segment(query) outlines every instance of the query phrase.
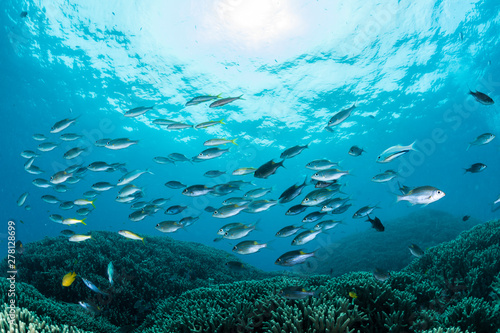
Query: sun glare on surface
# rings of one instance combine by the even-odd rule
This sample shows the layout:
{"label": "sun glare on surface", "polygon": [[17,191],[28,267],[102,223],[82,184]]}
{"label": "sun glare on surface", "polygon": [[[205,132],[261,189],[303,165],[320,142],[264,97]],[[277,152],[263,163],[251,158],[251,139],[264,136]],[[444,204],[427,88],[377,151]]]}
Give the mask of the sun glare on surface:
{"label": "sun glare on surface", "polygon": [[249,47],[257,47],[274,42],[282,38],[288,37],[296,27],[298,23],[298,18],[292,11],[286,0],[222,0],[217,3],[217,15],[224,30],[244,44]]}

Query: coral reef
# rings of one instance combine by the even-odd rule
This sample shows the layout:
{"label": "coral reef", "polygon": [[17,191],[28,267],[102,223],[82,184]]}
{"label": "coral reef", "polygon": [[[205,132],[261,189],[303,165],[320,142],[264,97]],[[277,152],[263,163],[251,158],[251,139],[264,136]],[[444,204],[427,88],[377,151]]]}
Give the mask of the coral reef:
{"label": "coral reef", "polygon": [[23,308],[15,308],[11,310],[6,304],[0,305],[0,333],[10,332],[11,333],[19,333],[23,332],[38,333],[84,333],[88,332],[72,326],[53,324],[51,318],[47,317],[40,317]]}
{"label": "coral reef", "polygon": [[[62,332],[85,332],[89,331],[94,332],[114,332],[119,328],[111,324],[102,316],[94,316],[83,309],[79,304],[60,302],[48,298],[43,295],[31,285],[20,282],[16,282],[16,305],[22,309],[16,308],[16,313],[20,312],[16,319],[17,325],[11,329],[18,329],[23,332],[22,328],[25,324],[29,328],[28,322],[39,326],[36,331],[37,333],[54,325],[54,332],[59,332],[58,329]],[[10,281],[0,277],[0,290],[9,290]],[[8,303],[8,293],[1,293],[0,303]],[[3,322],[3,327],[9,332],[5,327],[9,327],[7,323]],[[4,317],[6,309],[4,308]]]}
{"label": "coral reef", "polygon": [[[400,272],[393,272],[387,281],[381,282],[368,272],[354,272],[334,278],[327,275],[301,276],[270,276],[249,267],[247,274],[231,272],[223,265],[228,259],[226,254],[198,245],[159,239],[150,239],[147,246],[119,238],[107,233],[96,233],[97,244],[89,250],[76,246],[63,255],[66,245],[61,245],[61,240],[47,239],[36,245],[51,251],[43,255],[32,255],[40,260],[24,257],[18,268],[22,278],[41,285],[44,294],[58,300],[47,298],[30,285],[21,282],[17,284],[19,291],[18,305],[45,317],[33,321],[40,325],[45,320],[47,325],[69,325],[95,332],[131,331],[145,333],[168,332],[268,332],[272,333],[301,332],[415,332],[442,333],[495,332],[500,330],[499,312],[500,272],[500,221],[491,221],[464,232],[455,240],[426,250],[425,254]],[[107,296],[98,297],[78,280],[70,288],[62,289],[59,282],[63,274],[71,270],[71,265],[76,265],[75,270],[89,278],[113,296],[109,302],[103,305],[102,312],[94,315],[75,304],[76,300],[92,301],[101,304],[107,300]],[[286,288],[299,286],[315,294],[299,299],[286,299],[279,292]],[[111,259],[118,268],[116,284],[106,287],[105,273],[100,274]],[[57,254],[60,262],[56,277],[48,275],[54,262],[47,264],[49,253]],[[70,292],[74,294],[70,304],[61,301]],[[135,278],[126,278],[135,270],[139,270]],[[86,267],[79,267],[74,258],[85,263]],[[131,306],[136,299],[141,299],[140,306]],[[0,279],[0,287],[8,283],[6,279]],[[37,273],[32,266],[37,264],[41,271]],[[167,241],[169,247],[158,250]],[[165,256],[151,258],[160,252]],[[21,269],[26,263],[31,269]],[[159,276],[162,284],[154,279]],[[43,319],[49,317],[54,323]],[[185,278],[186,271],[191,278]]]}
{"label": "coral reef", "polygon": [[[102,310],[102,315],[115,325],[120,326],[140,323],[152,308],[155,302],[168,297],[178,295],[187,290],[215,284],[226,283],[244,279],[257,279],[272,276],[250,267],[242,272],[234,272],[225,266],[225,262],[238,259],[228,253],[195,243],[175,241],[168,237],[147,237],[145,244],[127,239],[115,233],[105,232],[92,232],[93,239],[82,243],[73,243],[64,238],[46,238],[40,241],[25,245],[24,253],[17,258],[18,275],[17,280],[32,285],[46,296],[62,302],[77,303],[83,301],[94,304]],[[74,270],[78,275],[72,286],[61,287],[62,276]],[[81,278],[89,280],[110,296],[105,296],[90,290],[83,282]],[[113,262],[115,273],[113,286],[108,280],[106,271],[109,261]]]}
{"label": "coral reef", "polygon": [[[480,222],[473,218],[465,222],[459,217],[440,211],[429,209],[425,209],[397,219],[382,221],[386,228],[384,232],[377,232],[372,229],[349,236],[325,246],[319,253],[319,257],[323,257],[322,263],[313,269],[306,269],[311,274],[328,274],[332,276],[337,276],[354,271],[371,271],[377,267],[389,270],[399,271],[409,264],[414,258],[408,250],[408,245],[415,243],[424,249],[455,239],[461,232],[469,229]],[[331,232],[336,233],[342,232],[342,226],[339,226]],[[305,267],[297,267],[297,272],[303,272]]]}

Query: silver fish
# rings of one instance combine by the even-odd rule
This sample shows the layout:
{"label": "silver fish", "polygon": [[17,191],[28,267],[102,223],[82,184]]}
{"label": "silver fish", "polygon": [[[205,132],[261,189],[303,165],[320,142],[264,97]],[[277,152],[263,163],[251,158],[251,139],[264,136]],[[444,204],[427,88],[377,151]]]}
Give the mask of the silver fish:
{"label": "silver fish", "polygon": [[226,218],[234,216],[238,214],[242,211],[248,207],[248,205],[244,205],[240,206],[236,205],[227,205],[219,208],[215,211],[214,211],[212,215],[213,217],[222,218]]}
{"label": "silver fish", "polygon": [[50,131],[50,133],[57,133],[62,131],[68,127],[72,124],[75,123],[78,118],[77,116],[77,118],[69,119],[64,119],[57,122],[53,125]]}
{"label": "silver fish", "polygon": [[221,98],[222,93],[218,95],[214,96],[209,95],[199,96],[193,98],[184,105],[187,106],[197,105],[201,103]]}
{"label": "silver fish", "polygon": [[54,149],[58,146],[58,144],[51,142],[45,142],[41,144],[40,144],[37,149],[43,152],[48,152]]}
{"label": "silver fish", "polygon": [[222,149],[215,147],[213,148],[209,148],[203,151],[197,155],[197,158],[200,159],[204,160],[211,159],[218,157],[225,153],[229,152],[229,149]]}
{"label": "silver fish", "polygon": [[63,157],[68,160],[73,159],[77,157],[87,150],[87,148],[84,148],[76,147],[69,150],[65,153],[64,153]]}
{"label": "silver fish", "polygon": [[339,124],[344,121],[351,115],[352,111],[356,108],[356,104],[355,103],[350,107],[342,110],[332,116],[328,123],[327,127],[331,127]]}
{"label": "silver fish", "polygon": [[312,170],[318,171],[323,170],[330,169],[339,165],[339,163],[332,162],[328,160],[322,159],[320,160],[315,160],[311,162],[307,163],[305,167]]}
{"label": "silver fish", "polygon": [[292,240],[291,245],[303,245],[311,241],[319,234],[324,230],[320,229],[318,230],[308,230],[304,231],[299,234]]}
{"label": "silver fish", "polygon": [[193,197],[205,195],[214,190],[212,189],[214,188],[210,188],[204,185],[193,185],[188,187],[183,190],[182,194],[188,196]]}
{"label": "silver fish", "polygon": [[380,163],[387,163],[411,151],[416,151],[415,147],[414,146],[416,142],[415,140],[413,143],[407,146],[396,145],[389,148],[382,152],[377,158],[377,162]]}
{"label": "silver fish", "polygon": [[344,171],[337,169],[325,169],[327,170],[322,170],[315,173],[311,178],[315,180],[326,182],[330,181],[337,180],[343,176],[349,174],[348,170]]}
{"label": "silver fish", "polygon": [[231,97],[219,99],[211,103],[209,106],[211,108],[222,106],[242,98],[243,95],[241,95],[237,97]]}
{"label": "silver fish", "polygon": [[142,106],[131,109],[125,112],[124,115],[126,117],[136,117],[145,113],[153,109],[154,105],[150,107],[148,107]]}
{"label": "silver fish", "polygon": [[120,139],[115,139],[108,142],[105,146],[107,148],[113,150],[117,150],[124,149],[131,146],[131,145],[138,144],[139,140],[131,140],[127,138],[118,138]]}
{"label": "silver fish", "polygon": [[294,250],[296,251],[291,251],[287,252],[279,257],[275,262],[275,264],[283,266],[295,266],[293,265],[304,263],[308,258],[313,257],[314,257],[316,252],[307,253],[302,250]]}
{"label": "silver fish", "polygon": [[474,141],[470,142],[466,150],[467,150],[473,145],[483,145],[487,144],[492,141],[495,137],[495,135],[490,133],[485,133],[483,134],[478,136]]}
{"label": "silver fish", "polygon": [[423,205],[427,205],[440,199],[444,197],[445,193],[437,188],[430,186],[422,186],[413,189],[406,194],[397,196],[397,202],[402,201],[406,201],[410,202],[410,204],[414,205],[419,204]]}
{"label": "silver fish", "polygon": [[232,251],[237,253],[240,254],[250,254],[258,252],[261,249],[267,247],[267,243],[263,243],[263,244],[259,243],[256,241],[242,241],[233,247]]}

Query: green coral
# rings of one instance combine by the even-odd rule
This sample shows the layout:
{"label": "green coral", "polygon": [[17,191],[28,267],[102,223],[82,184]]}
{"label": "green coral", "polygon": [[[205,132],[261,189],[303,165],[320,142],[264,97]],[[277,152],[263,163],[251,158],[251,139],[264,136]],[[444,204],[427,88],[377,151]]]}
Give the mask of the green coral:
{"label": "green coral", "polygon": [[[40,293],[37,289],[30,285],[22,282],[15,282],[16,306],[28,309],[31,313],[42,317],[47,323],[60,326],[65,325],[73,326],[96,332],[113,332],[119,328],[111,324],[102,316],[95,316],[83,309],[80,305],[73,303],[59,302],[46,297]],[[4,278],[0,278],[0,290],[8,290],[10,285],[10,281]],[[0,302],[5,303],[9,302],[8,293],[2,293],[0,297]]]}
{"label": "green coral", "polygon": [[41,317],[23,308],[14,307],[13,309],[9,308],[6,303],[0,306],[0,332],[21,333],[27,332],[48,333],[85,333],[89,331],[81,330],[73,326],[63,325],[58,325],[53,323],[51,318],[45,316]]}
{"label": "green coral", "polygon": [[[17,257],[18,280],[32,285],[49,297],[62,302],[76,303],[82,301],[93,303],[102,309],[102,315],[115,325],[119,326],[135,324],[139,324],[154,307],[155,302],[168,297],[178,295],[185,291],[214,284],[227,283],[243,279],[257,279],[272,276],[250,267],[242,273],[234,272],[225,266],[225,262],[238,259],[225,252],[195,243],[175,241],[168,237],[152,237],[146,238],[145,244],[127,239],[115,233],[105,232],[92,232],[93,239],[82,243],[73,243],[64,238],[46,238],[37,242],[26,244],[24,254]],[[79,275],[70,287],[61,287],[62,277],[73,270]],[[88,279],[111,296],[104,296],[91,291],[80,278]],[[107,279],[107,265],[112,260],[116,274],[112,286]],[[148,306],[146,310],[138,309],[133,305],[140,300]],[[3,260],[3,272],[7,271]],[[30,304],[25,304],[27,308],[31,310]]]}
{"label": "green coral", "polygon": [[[231,272],[223,264],[230,259],[226,253],[195,244],[175,242],[167,238],[147,240],[147,246],[107,233],[93,233],[97,243],[72,244],[60,239],[46,239],[36,244],[37,252],[28,244],[26,252],[18,261],[19,278],[43,289],[43,296],[32,286],[18,281],[18,306],[24,307],[40,316],[48,316],[57,324],[64,324],[99,332],[114,332],[120,327],[135,325],[137,333],[176,332],[262,332],[277,333],[300,332],[428,332],[439,333],[494,332],[500,330],[498,294],[500,290],[500,221],[491,221],[461,234],[456,240],[428,249],[423,257],[418,259],[401,272],[393,272],[390,279],[382,283],[366,272],[349,273],[337,278],[324,275],[304,276],[292,275],[274,277],[251,268],[244,274]],[[79,279],[69,288],[61,287],[60,282],[63,275],[74,267],[80,275],[91,280],[113,297],[102,297],[90,291]],[[309,291],[322,290],[318,295],[301,300],[288,300],[280,296],[280,291],[289,286],[300,286]],[[103,311],[95,316],[74,303],[79,300],[92,301],[103,307]],[[116,284],[111,287],[105,277],[106,265],[112,260],[117,270]],[[150,310],[139,311],[133,304],[139,298],[152,305]],[[7,290],[9,281],[0,278],[0,286]]]}

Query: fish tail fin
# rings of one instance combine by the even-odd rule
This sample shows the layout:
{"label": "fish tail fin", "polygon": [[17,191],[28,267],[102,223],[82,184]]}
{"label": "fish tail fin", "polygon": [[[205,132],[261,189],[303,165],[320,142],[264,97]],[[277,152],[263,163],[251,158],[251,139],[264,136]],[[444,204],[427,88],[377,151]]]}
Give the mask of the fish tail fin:
{"label": "fish tail fin", "polygon": [[326,291],[325,290],[321,288],[316,290],[313,293],[312,297],[317,298],[319,298],[322,293]]}
{"label": "fish tail fin", "polygon": [[95,200],[94,200],[90,201],[90,202],[94,209],[96,208],[94,204]]}
{"label": "fish tail fin", "polygon": [[238,99],[244,100],[246,99],[242,98],[243,94],[239,96],[238,95]]}
{"label": "fish tail fin", "polygon": [[141,239],[144,245],[145,245],[144,237],[141,238]]}
{"label": "fish tail fin", "polygon": [[286,169],[286,168],[283,163],[284,163],[285,159],[282,160],[282,161],[278,163],[280,166]]}
{"label": "fish tail fin", "polygon": [[465,172],[464,170],[464,174],[465,174],[470,171],[468,170],[470,169],[465,169],[464,167]]}
{"label": "fish tail fin", "polygon": [[415,143],[416,145],[417,140],[415,140],[411,145],[410,143],[409,149],[415,151],[419,152],[420,151],[415,148],[414,147]]}
{"label": "fish tail fin", "polygon": [[235,145],[239,145],[235,142],[237,139],[237,138],[234,139],[229,141]]}
{"label": "fish tail fin", "polygon": [[84,222],[82,222],[88,218],[85,218],[80,221],[80,222],[85,225],[87,224]]}
{"label": "fish tail fin", "polygon": [[222,98],[221,94],[222,96],[222,93],[219,94],[214,97],[218,98]]}
{"label": "fish tail fin", "polygon": [[471,145],[469,143],[466,149],[466,151],[468,151]]}
{"label": "fish tail fin", "polygon": [[225,124],[223,125],[227,124],[223,122],[224,120],[224,118],[219,121],[220,124]]}
{"label": "fish tail fin", "polygon": [[403,198],[405,197],[402,195],[397,195],[396,202],[396,203],[405,200]]}
{"label": "fish tail fin", "polygon": [[149,167],[147,170],[146,168],[146,172],[152,175],[153,175],[155,174],[151,171],[150,171]]}

